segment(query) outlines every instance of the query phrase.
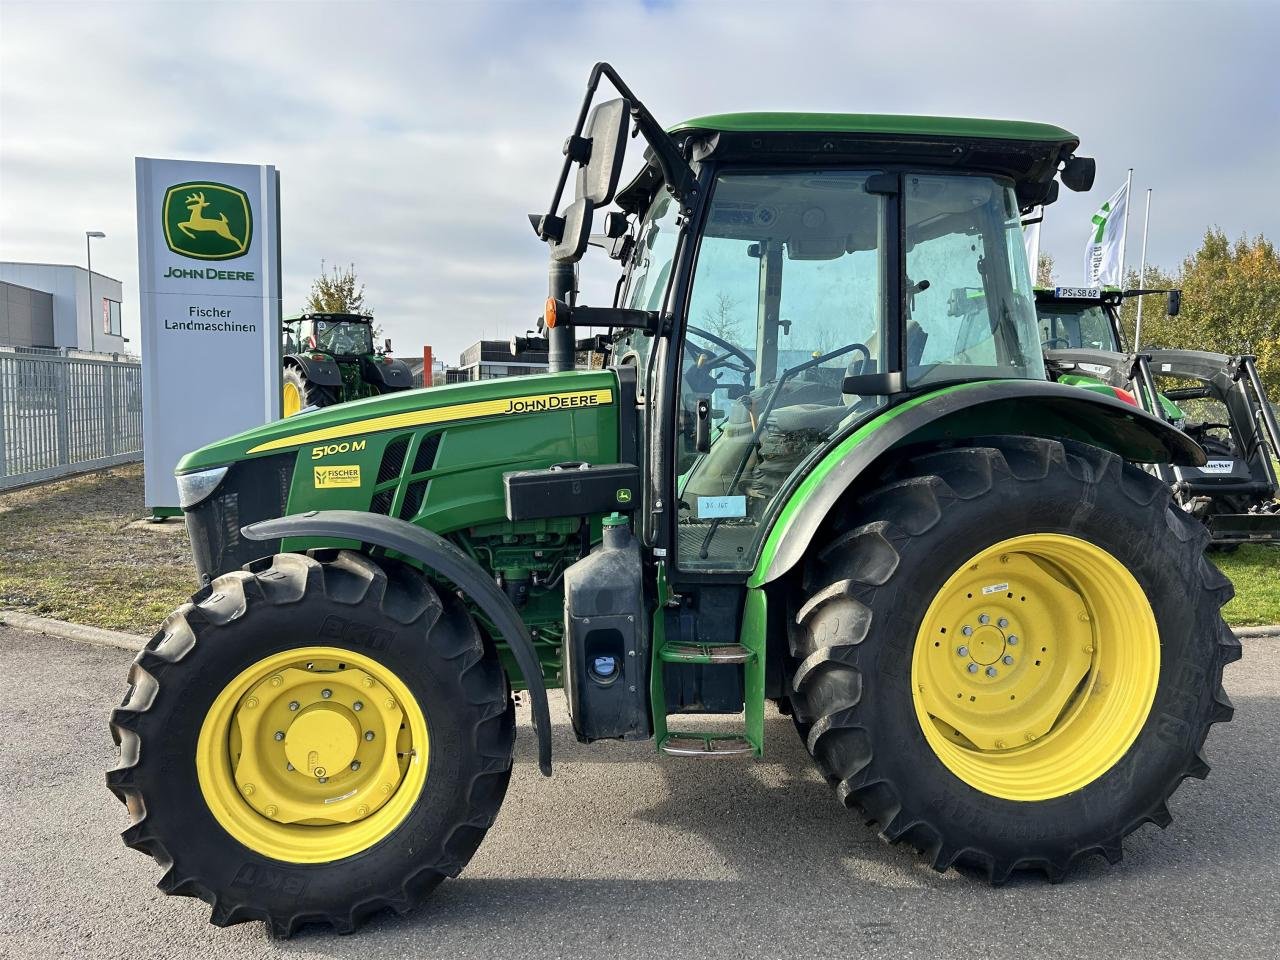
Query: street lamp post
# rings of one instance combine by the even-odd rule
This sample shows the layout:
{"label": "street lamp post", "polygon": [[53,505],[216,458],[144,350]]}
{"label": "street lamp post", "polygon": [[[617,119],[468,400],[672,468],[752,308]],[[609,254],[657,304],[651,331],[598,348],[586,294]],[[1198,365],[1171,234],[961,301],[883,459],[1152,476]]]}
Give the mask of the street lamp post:
{"label": "street lamp post", "polygon": [[106,234],[101,231],[86,231],[86,257],[88,300],[88,307],[90,316],[91,352],[96,352],[96,338],[95,334],[96,320],[92,290],[91,240],[94,239],[105,238]]}

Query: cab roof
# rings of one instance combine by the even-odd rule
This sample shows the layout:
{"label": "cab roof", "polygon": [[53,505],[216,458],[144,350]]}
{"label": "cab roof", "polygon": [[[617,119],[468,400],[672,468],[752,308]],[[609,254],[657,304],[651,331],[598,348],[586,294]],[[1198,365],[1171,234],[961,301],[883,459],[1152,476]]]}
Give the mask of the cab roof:
{"label": "cab roof", "polygon": [[313,320],[322,320],[336,322],[355,322],[372,323],[372,315],[345,313],[311,312],[305,312],[300,314],[296,314],[283,318],[282,323],[292,323]]}
{"label": "cab roof", "polygon": [[994,139],[1063,144],[1073,149],[1079,144],[1079,138],[1061,127],[1034,122],[953,117],[849,113],[781,112],[744,112],[712,115],[687,120],[672,128],[671,133],[699,131],[730,133],[801,133],[857,134],[956,139]]}
{"label": "cab roof", "polygon": [[[711,158],[733,164],[832,166],[843,164],[916,166],[981,172],[1007,177],[1015,183],[1022,208],[1052,201],[1051,185],[1062,162],[1072,157],[1080,142],[1077,136],[1058,126],[1024,121],[854,113],[746,112],[706,116],[683,121],[668,132],[679,141],[689,141],[691,159],[699,161]],[[640,212],[660,188],[662,175],[649,150],[646,163],[633,182],[618,194],[618,204],[627,212]]]}

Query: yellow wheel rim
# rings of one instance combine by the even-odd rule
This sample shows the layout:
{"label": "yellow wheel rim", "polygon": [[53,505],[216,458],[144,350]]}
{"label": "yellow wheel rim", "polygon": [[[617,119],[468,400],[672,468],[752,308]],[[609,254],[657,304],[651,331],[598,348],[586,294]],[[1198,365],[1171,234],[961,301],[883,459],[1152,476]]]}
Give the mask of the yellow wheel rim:
{"label": "yellow wheel rim", "polygon": [[1159,633],[1147,596],[1130,572],[1107,551],[1084,540],[1058,534],[1032,534],[1008,539],[981,551],[950,576],[930,605],[918,631],[911,665],[914,708],[927,742],[944,765],[965,783],[987,794],[1015,801],[1043,801],[1080,789],[1104,774],[1124,756],[1146,722],[1157,688],[1160,659]]}
{"label": "yellow wheel rim", "polygon": [[283,417],[289,417],[298,414],[302,408],[301,394],[296,384],[289,382],[284,382],[282,389],[282,399]]}
{"label": "yellow wheel rim", "polygon": [[425,717],[405,684],[381,663],[353,651],[326,647],[304,647],[267,657],[240,673],[216,698],[202,725],[197,744],[197,776],[205,800],[218,823],[243,845],[271,859],[299,863],[328,862],[351,856],[378,843],[401,823],[424,790],[428,765],[428,733]]}

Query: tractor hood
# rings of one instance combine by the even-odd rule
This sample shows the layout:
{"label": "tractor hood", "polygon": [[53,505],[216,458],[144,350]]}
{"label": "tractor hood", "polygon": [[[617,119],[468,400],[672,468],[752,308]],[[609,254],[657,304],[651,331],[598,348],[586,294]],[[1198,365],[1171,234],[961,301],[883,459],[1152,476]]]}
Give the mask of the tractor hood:
{"label": "tractor hood", "polygon": [[544,414],[551,411],[610,405],[617,401],[617,378],[608,371],[570,371],[559,373],[505,378],[406,391],[327,407],[260,426],[198,449],[181,458],[174,472],[181,474],[296,449],[308,445],[334,444],[369,438],[379,433],[427,425]]}

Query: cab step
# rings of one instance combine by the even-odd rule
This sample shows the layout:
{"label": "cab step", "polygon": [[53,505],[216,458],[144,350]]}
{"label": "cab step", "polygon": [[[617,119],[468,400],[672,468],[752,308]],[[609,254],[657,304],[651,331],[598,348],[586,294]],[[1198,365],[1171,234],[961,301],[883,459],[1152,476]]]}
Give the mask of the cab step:
{"label": "cab step", "polygon": [[719,665],[748,663],[754,660],[755,654],[743,644],[665,643],[660,650],[660,659],[666,662]]}
{"label": "cab step", "polygon": [[684,758],[705,759],[714,759],[755,756],[756,751],[750,741],[739,735],[705,735],[672,732],[661,741],[660,750],[667,755]]}

